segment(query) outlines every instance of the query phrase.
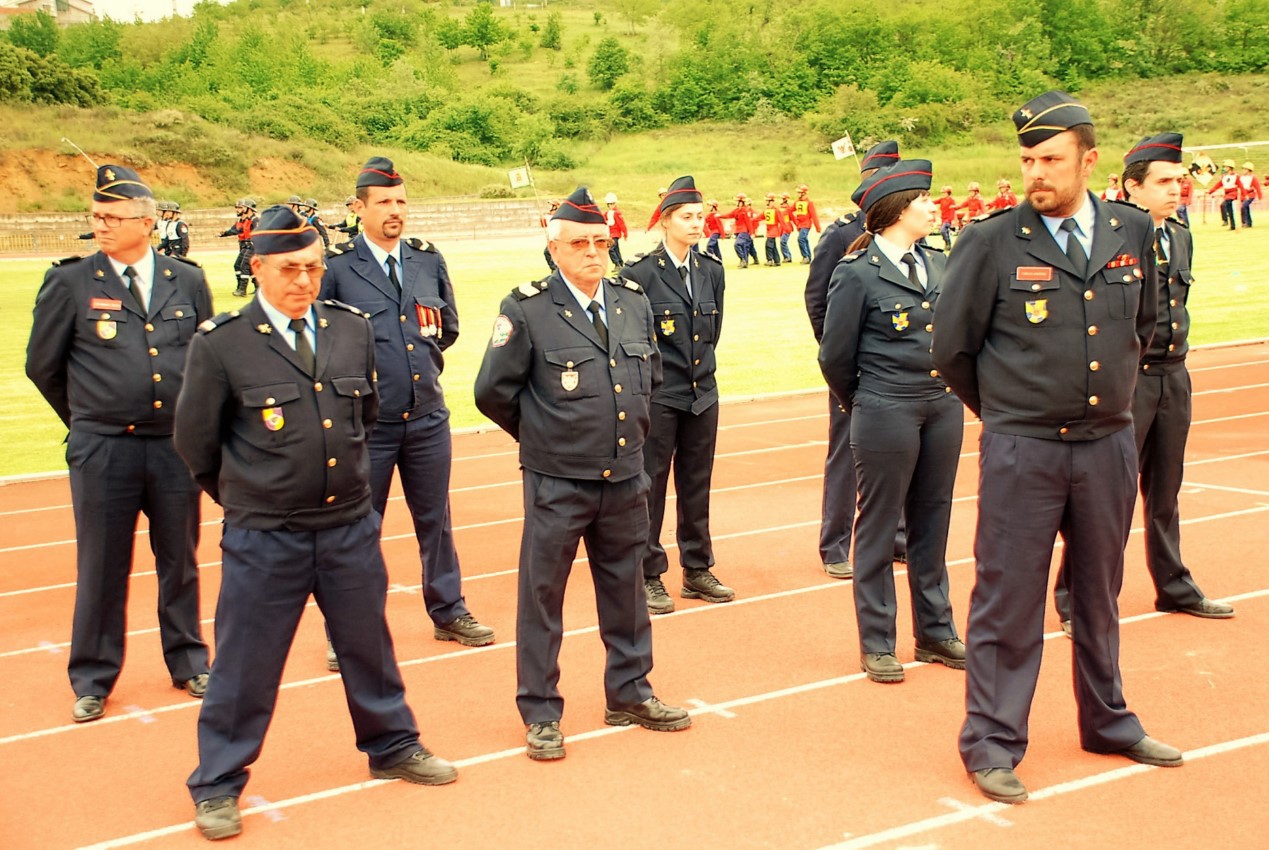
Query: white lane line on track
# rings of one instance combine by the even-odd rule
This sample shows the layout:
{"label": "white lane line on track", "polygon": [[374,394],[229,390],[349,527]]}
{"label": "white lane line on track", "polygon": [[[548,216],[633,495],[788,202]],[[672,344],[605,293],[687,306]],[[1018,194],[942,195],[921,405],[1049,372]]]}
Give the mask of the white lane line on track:
{"label": "white lane line on track", "polygon": [[[734,714],[736,709],[865,680],[865,673],[855,673],[719,702],[709,702],[688,711],[695,717],[714,714]],[[244,817],[277,811],[370,789],[387,783],[381,780],[369,780],[298,796],[243,810]],[[1038,790],[1030,795],[1033,802],[1156,769],[1141,764]],[[132,845],[193,829],[193,820],[89,845],[80,850],[105,850]],[[1260,735],[1225,742],[1186,752],[1186,758],[1191,761],[1269,741],[1269,732]],[[993,803],[919,822],[928,823],[953,818],[944,823],[918,830],[925,831],[1008,809],[1008,805]],[[458,768],[465,768],[523,756],[523,747],[515,747],[453,761]],[[576,734],[568,733],[568,742],[574,743],[633,731],[639,727],[605,727]],[[1163,613],[1156,612],[1120,620],[1122,624],[1168,616]],[[873,840],[874,834],[851,839],[875,843],[905,836],[900,833]],[[1226,599],[1230,601],[1269,595],[1268,588]],[[1064,639],[1061,630],[1044,634],[1045,641]],[[750,600],[738,600],[731,604],[691,610],[714,610]],[[906,670],[926,666],[914,661],[902,665]],[[833,848],[867,847],[872,845],[847,843]],[[569,634],[597,631],[597,627],[565,632]],[[337,675],[312,680],[312,682],[338,679]],[[473,651],[489,651],[501,645],[496,644]],[[100,725],[111,718],[107,717],[90,725]],[[846,582],[835,582],[832,586],[846,586]],[[822,589],[824,585],[798,591]],[[786,591],[775,596],[791,595]],[[913,828],[909,825],[895,829]]]}
{"label": "white lane line on track", "polygon": [[[820,850],[860,850],[880,844],[902,839],[1008,811],[1014,808],[1008,804],[993,802],[959,808],[953,812],[920,820],[861,836],[856,836],[842,842],[825,846]],[[1038,801],[1086,790],[1160,769],[1149,765],[1133,764],[1040,789],[1030,793],[1027,807]],[[1269,743],[1269,731],[1259,734],[1221,742],[1185,752],[1186,761],[1191,762]]]}
{"label": "white lane line on track", "polygon": [[1263,490],[1256,490],[1222,485],[1208,484],[1186,481],[1183,485],[1183,489],[1192,490],[1200,492],[1209,490],[1262,497],[1269,497],[1269,491]]}
{"label": "white lane line on track", "polygon": [[1246,385],[1223,388],[1217,388],[1191,392],[1193,396],[1202,396],[1226,394],[1248,390],[1259,389],[1269,387],[1269,383],[1257,383],[1259,384]]}

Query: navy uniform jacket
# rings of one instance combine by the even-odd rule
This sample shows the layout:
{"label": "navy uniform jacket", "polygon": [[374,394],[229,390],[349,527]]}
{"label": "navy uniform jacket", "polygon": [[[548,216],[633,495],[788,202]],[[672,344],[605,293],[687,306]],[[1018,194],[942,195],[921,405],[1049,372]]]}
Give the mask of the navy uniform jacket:
{"label": "navy uniform jacket", "polygon": [[822,340],[827,306],[827,298],[831,279],[835,269],[847,252],[850,245],[864,232],[862,215],[858,212],[850,212],[834,221],[823,230],[816,244],[809,269],[805,293],[805,304],[817,342]]}
{"label": "navy uniform jacket", "polygon": [[557,272],[538,282],[524,284],[505,297],[475,383],[476,407],[519,442],[521,466],[539,473],[562,478],[624,481],[643,472],[643,446],[650,427],[650,397],[662,381],[661,356],[656,346],[651,308],[638,283],[603,280],[609,342],[605,352],[592,324]]}
{"label": "navy uniform jacket", "polygon": [[353,308],[331,301],[317,303],[316,376],[307,375],[280,329],[273,328],[257,300],[203,324],[190,346],[185,387],[177,404],[175,446],[201,487],[223,507],[227,524],[247,529],[309,531],[346,525],[369,514],[371,507],[366,429],[375,422],[379,403],[374,386],[374,337],[369,321]]}
{"label": "navy uniform jacket", "polygon": [[1150,342],[1157,315],[1157,297],[1142,281],[1155,281],[1153,225],[1148,215],[1137,209],[1104,203],[1089,193],[1096,217],[1087,280],[1081,280],[1037,213],[1027,202],[971,223],[964,230],[949,261],[936,317],[933,347],[934,364],[948,384],[991,432],[1058,440],[1094,440],[1131,425],[1131,404],[1139,358]]}
{"label": "navy uniform jacket", "polygon": [[169,250],[173,256],[184,257],[189,253],[190,244],[189,227],[187,223],[182,220],[176,220],[171,230],[172,237],[169,243]]}
{"label": "navy uniform jacket", "polygon": [[692,292],[689,296],[677,269],[662,243],[651,253],[629,263],[622,269],[621,276],[639,283],[650,301],[656,329],[656,340],[662,358],[663,382],[651,401],[672,408],[698,414],[718,402],[715,350],[721,330],[724,296],[724,275],[722,263],[710,256],[689,252]]}
{"label": "navy uniform jacket", "polygon": [[380,417],[386,422],[420,417],[444,408],[444,399],[439,379],[444,366],[443,351],[456,341],[460,329],[454,295],[444,258],[429,243],[402,239],[401,294],[395,289],[365,243],[364,234],[349,243],[334,247],[328,252],[327,269],[322,281],[321,296],[356,306],[369,315],[374,331],[378,369]]}
{"label": "navy uniform jacket", "polygon": [[934,371],[930,354],[934,310],[941,292],[946,258],[935,249],[915,248],[925,266],[930,291],[914,284],[874,247],[847,255],[833,274],[819,356],[820,368],[830,389],[845,409],[850,410],[856,389],[905,400],[930,400],[947,394],[947,387]]}
{"label": "navy uniform jacket", "polygon": [[181,388],[187,348],[200,323],[212,315],[212,299],[202,271],[196,264],[156,254],[149,315],[144,315],[105,255],[99,252],[88,257],[63,260],[48,271],[36,300],[26,366],[27,374],[63,422],[85,432],[103,435],[133,433],[144,436],[171,435],[177,398]]}
{"label": "navy uniform jacket", "polygon": [[1152,341],[1142,357],[1142,369],[1144,373],[1165,374],[1184,362],[1189,349],[1188,340],[1190,321],[1187,305],[1189,290],[1194,280],[1192,272],[1193,244],[1192,236],[1187,228],[1178,221],[1168,219],[1164,223],[1169,239],[1169,255],[1165,278],[1161,267],[1158,291],[1158,317]]}

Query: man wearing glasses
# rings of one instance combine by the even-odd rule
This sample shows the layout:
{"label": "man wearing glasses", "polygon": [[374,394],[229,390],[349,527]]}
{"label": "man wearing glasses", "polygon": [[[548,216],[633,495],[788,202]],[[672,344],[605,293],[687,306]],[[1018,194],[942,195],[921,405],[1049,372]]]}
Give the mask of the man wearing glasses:
{"label": "man wearing glasses", "polygon": [[149,245],[157,210],[152,192],[130,168],[108,164],[99,168],[91,206],[93,233],[101,250],[89,257],[61,260],[48,272],[36,301],[25,370],[68,429],[67,453],[77,538],[76,598],[68,670],[76,698],[71,716],[77,723],[99,719],[121,671],[124,654],[128,588],[138,513],[146,513],[158,584],[158,622],[164,657],[173,685],[200,699],[208,684],[208,650],[201,634],[196,550],[199,533],[199,489],[172,447],[173,417],[183,376],[187,347],[199,323],[212,315],[211,295],[200,267],[158,255]]}
{"label": "man wearing glasses", "polygon": [[522,284],[503,300],[474,386],[477,407],[520,443],[525,512],[520,555],[517,624],[517,704],[526,728],[527,755],[534,760],[560,759],[566,754],[560,725],[564,701],[558,689],[564,591],[579,541],[584,539],[595,588],[600,633],[606,648],[605,724],[620,726],[636,724],[657,731],[676,731],[691,726],[688,712],[660,703],[647,679],[652,666],[650,619],[644,596],[641,560],[649,533],[648,496],[650,481],[644,470],[643,452],[650,425],[650,397],[663,377],[651,310],[639,283],[604,279],[611,239],[605,217],[583,186],[564,201],[548,223],[549,248],[558,270],[539,282]]}
{"label": "man wearing glasses", "polygon": [[187,782],[196,807],[195,822],[206,839],[226,838],[241,831],[239,799],[271,719],[286,657],[309,595],[317,600],[342,663],[342,677],[358,748],[368,756],[371,775],[430,785],[446,784],[458,778],[454,766],[423,748],[404,691],[385,617],[387,573],[379,547],[380,515],[373,511],[367,433],[378,413],[373,328],[359,310],[331,301],[315,304],[324,267],[322,246],[315,228],[289,208],[277,205],[264,212],[254,233],[256,251],[250,269],[260,284],[259,295],[243,308],[204,323],[190,346],[186,387],[176,406],[176,446],[200,486],[225,509],[221,590],[217,608],[215,670],[198,723],[199,764]]}
{"label": "man wearing glasses", "polygon": [[[384,516],[395,471],[400,470],[402,487],[420,549],[422,594],[436,639],[468,646],[482,646],[495,642],[494,630],[477,622],[469,612],[462,591],[460,566],[453,539],[448,494],[452,460],[452,441],[447,407],[439,380],[444,366],[444,352],[458,338],[459,324],[453,288],[444,258],[431,244],[402,237],[408,214],[407,188],[390,159],[375,156],[365,163],[357,179],[353,210],[361,217],[363,232],[350,243],[331,249],[329,267],[323,278],[321,296],[352,305],[367,313],[375,330],[380,418],[368,440],[373,505]],[[338,670],[338,659],[328,645],[327,666]]]}

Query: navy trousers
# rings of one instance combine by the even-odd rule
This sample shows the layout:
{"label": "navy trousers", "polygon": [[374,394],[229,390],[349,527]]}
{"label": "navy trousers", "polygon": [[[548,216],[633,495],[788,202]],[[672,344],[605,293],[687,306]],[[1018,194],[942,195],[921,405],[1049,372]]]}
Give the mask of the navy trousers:
{"label": "navy trousers", "polygon": [[980,443],[979,513],[975,544],[976,582],[972,593],[967,638],[967,713],[958,744],[967,771],[1018,765],[1028,745],[1028,719],[1042,656],[1045,594],[1056,535],[1061,531],[1071,552],[1070,590],[1074,628],[1074,682],[1081,745],[1092,752],[1113,752],[1136,744],[1145,734],[1137,717],[1126,708],[1120,675],[1118,597],[1136,487],[1137,465],[1132,429],[1127,427],[1104,438],[1083,442],[1065,442],[982,432]]}
{"label": "navy trousers", "polygon": [[680,565],[685,569],[711,568],[715,562],[709,528],[710,490],[720,408],[717,403],[698,414],[654,403],[651,407],[651,429],[644,448],[645,470],[651,482],[648,504],[650,530],[642,558],[642,576],[646,579],[657,578],[668,570],[668,557],[660,539],[666,506],[668,484],[672,464],[675,483],[677,525],[676,530]]}
{"label": "navy trousers", "polygon": [[564,701],[558,689],[560,674],[558,660],[563,636],[562,609],[566,585],[580,540],[584,539],[595,590],[600,634],[606,648],[605,691],[608,708],[619,709],[636,705],[654,695],[647,678],[652,666],[651,624],[642,583],[640,560],[648,535],[647,493],[650,485],[645,473],[619,483],[559,478],[524,469],[524,524],[520,554],[517,620],[517,704],[524,723],[557,721],[562,717]]}
{"label": "navy trousers", "polygon": [[198,720],[199,764],[186,783],[195,802],[221,796],[240,797],[249,777],[248,767],[258,759],[276,702],[285,662],[308,597],[312,594],[322,612],[341,665],[341,676],[359,750],[368,755],[372,769],[388,768],[413,754],[420,747],[414,716],[405,701],[405,694],[385,616],[387,574],[379,546],[380,516],[373,512],[349,525],[309,532],[251,530],[225,525],[222,540],[222,585],[216,613],[216,657]]}
{"label": "navy trousers", "polygon": [[144,512],[150,521],[149,541],[158,580],[158,619],[165,662],[174,683],[181,683],[208,670],[208,650],[201,633],[196,552],[199,536],[201,491],[175,450],[170,437],[104,436],[72,428],[68,439],[67,454],[77,539],[77,581],[68,673],[75,696],[108,696],[115,686],[124,658],[128,591],[138,514]]}
{"label": "navy trousers", "polygon": [[914,637],[919,641],[940,641],[957,637],[949,595],[946,554],[953,490],[963,435],[964,407],[951,393],[929,401],[900,400],[861,391],[855,394],[851,425],[851,448],[855,459],[859,510],[854,533],[855,548],[853,589],[862,653],[893,653],[896,648],[896,599],[893,569],[894,542],[901,515],[907,517],[908,575],[912,607]]}
{"label": "navy trousers", "polygon": [[407,421],[379,421],[369,434],[368,445],[371,469],[372,504],[381,516],[385,515],[394,472],[399,469],[406,504],[411,514],[419,547],[423,594],[427,613],[436,625],[446,625],[468,612],[462,593],[460,566],[453,539],[448,492],[452,465],[452,443],[448,410],[443,409],[426,416]]}
{"label": "navy trousers", "polygon": [[828,452],[825,464],[819,550],[823,564],[845,562],[849,560],[856,505],[856,475],[854,459],[850,444],[851,414],[845,410],[835,397],[829,393],[829,423]]}

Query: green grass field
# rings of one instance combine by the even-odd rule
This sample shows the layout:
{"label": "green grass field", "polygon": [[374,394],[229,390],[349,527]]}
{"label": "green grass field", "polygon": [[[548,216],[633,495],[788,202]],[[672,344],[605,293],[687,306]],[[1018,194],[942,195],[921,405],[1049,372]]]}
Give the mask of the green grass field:
{"label": "green grass field", "polygon": [[[719,353],[719,381],[724,398],[823,387],[816,362],[816,348],[802,301],[807,267],[798,264],[738,271],[731,241],[723,242],[728,278],[727,316]],[[11,400],[0,414],[0,476],[64,470],[63,427],[25,376],[24,363],[34,298],[48,264],[47,260],[4,260],[0,262],[0,395]],[[448,352],[444,384],[455,428],[483,424],[487,421],[475,410],[471,390],[491,325],[503,296],[514,286],[546,273],[540,236],[494,241],[464,241],[438,245],[445,255],[456,287],[462,321],[462,336]],[[1247,231],[1231,232],[1196,222],[1196,283],[1190,299],[1194,345],[1269,337],[1269,224]],[[242,301],[232,297],[231,252],[199,254],[214,291],[216,310],[229,310]],[[638,234],[622,247],[627,257],[654,246],[651,237]]]}

